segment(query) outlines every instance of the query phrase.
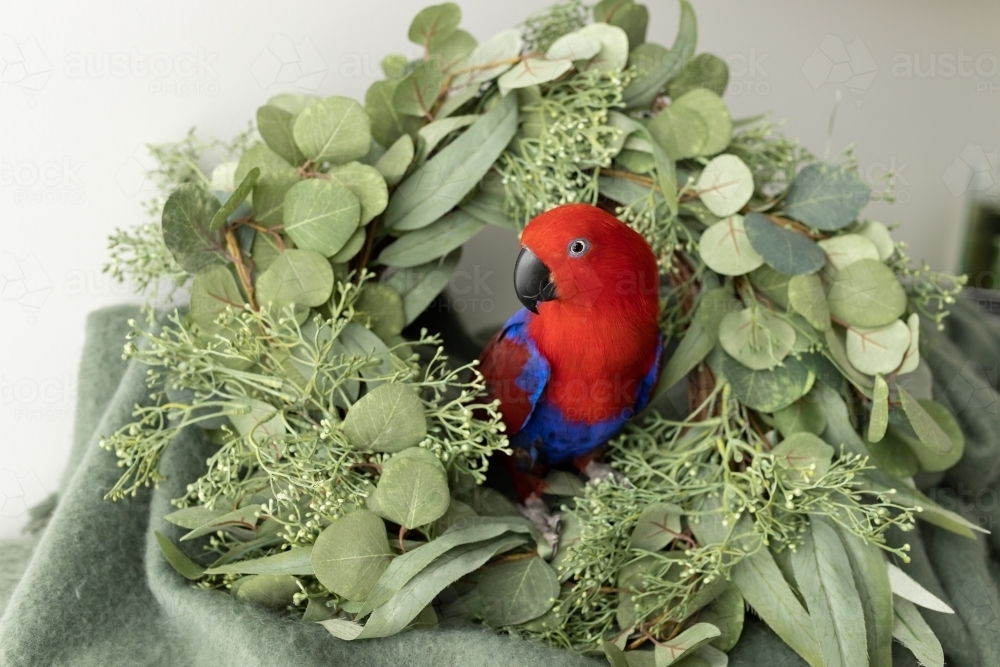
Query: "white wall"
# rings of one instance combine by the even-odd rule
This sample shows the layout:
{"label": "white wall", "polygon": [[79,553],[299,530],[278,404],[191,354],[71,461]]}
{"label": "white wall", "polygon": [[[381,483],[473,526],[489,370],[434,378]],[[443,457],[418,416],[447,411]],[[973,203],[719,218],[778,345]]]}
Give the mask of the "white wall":
{"label": "white wall", "polygon": [[[131,298],[100,272],[109,231],[144,220],[143,144],[178,139],[193,125],[205,136],[228,137],[243,128],[258,104],[271,94],[299,89],[361,98],[383,54],[404,49],[408,21],[425,2],[414,0],[132,3],[97,0],[4,4],[0,26],[0,414],[0,538],[18,533],[27,507],[54,490],[68,449],[75,392],[75,375],[86,312]],[[891,166],[897,170],[899,203],[890,208],[875,203],[869,213],[887,222],[901,222],[900,236],[911,243],[912,254],[942,268],[951,267],[958,241],[966,163],[990,154],[994,171],[1000,138],[999,5],[986,0],[942,1],[756,2],[696,0],[702,37],[698,47],[729,59],[733,74],[728,100],[737,117],[773,109],[776,118],[787,118],[786,132],[822,155],[836,90],[844,90],[831,141],[835,150],[856,140],[861,164],[872,178]],[[499,321],[517,305],[510,291],[510,267],[517,249],[514,237],[494,229],[473,244],[463,261],[469,280],[456,287],[479,324]],[[510,26],[546,3],[538,0],[464,1],[464,26],[480,39]],[[654,0],[650,39],[669,45],[676,26],[676,5]],[[99,66],[105,57],[121,63],[116,73],[86,72],[87,61]],[[947,56],[967,58],[961,71],[949,69]],[[919,57],[921,75],[897,69]],[[834,81],[842,71],[858,78],[842,83]],[[937,58],[938,71],[927,74],[929,59]],[[174,69],[166,76],[156,75],[160,66]]]}

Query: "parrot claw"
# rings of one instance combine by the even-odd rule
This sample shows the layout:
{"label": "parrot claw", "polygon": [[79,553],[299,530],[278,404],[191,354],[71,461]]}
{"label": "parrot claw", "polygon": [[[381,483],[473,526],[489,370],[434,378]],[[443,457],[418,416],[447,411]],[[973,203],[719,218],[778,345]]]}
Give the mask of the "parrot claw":
{"label": "parrot claw", "polygon": [[533,495],[525,500],[523,505],[517,505],[518,511],[536,527],[551,549],[553,557],[559,547],[559,531],[561,523],[561,514],[552,514],[541,497]]}
{"label": "parrot claw", "polygon": [[624,474],[614,469],[610,464],[591,460],[587,464],[582,470],[583,474],[587,476],[590,483],[596,483],[611,478],[618,484],[623,486],[628,485],[628,481]]}

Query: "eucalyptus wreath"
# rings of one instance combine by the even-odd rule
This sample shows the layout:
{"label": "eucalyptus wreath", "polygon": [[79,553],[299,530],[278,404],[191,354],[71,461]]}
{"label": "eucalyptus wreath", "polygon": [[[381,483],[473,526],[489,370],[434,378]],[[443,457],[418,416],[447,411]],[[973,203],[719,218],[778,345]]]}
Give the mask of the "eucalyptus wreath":
{"label": "eucalyptus wreath", "polygon": [[[920,355],[921,332],[939,327],[964,280],[914,267],[885,224],[859,217],[870,193],[850,153],[821,162],[762,117],[735,121],[721,97],[729,80],[725,61],[696,49],[696,20],[688,1],[681,0],[678,32],[670,49],[645,41],[649,10],[631,0],[603,0],[591,8],[572,0],[480,43],[459,27],[461,10],[452,2],[425,8],[413,20],[407,37],[424,50],[416,61],[390,54],[362,104],[349,98],[278,94],[257,110],[255,127],[228,143],[186,139],[153,148],[162,196],[150,203],[151,222],[111,235],[109,272],[151,296],[164,285],[190,294],[187,305],[133,324],[124,356],[148,366],[149,401],[135,407],[134,422],[102,440],[124,470],[108,498],[121,499],[162,480],[158,459],[183,429],[199,428],[214,446],[203,476],[190,482],[167,520],[187,532],[177,542],[157,534],[165,559],[194,584],[322,624],[335,636],[352,641],[441,624],[479,622],[580,652],[605,654],[614,666],[724,665],[741,632],[747,605],[810,665],[890,665],[893,637],[928,664],[942,665],[940,645],[913,605],[945,606],[894,565],[909,549],[886,541],[889,529],[910,530],[917,518],[970,537],[977,527],[926,498],[908,481],[915,473],[946,470],[962,456],[963,436],[950,412],[931,398],[931,373]],[[554,471],[546,482],[550,500],[563,517],[555,551],[504,495],[484,484],[491,455],[508,449],[496,403],[487,403],[477,367],[449,359],[449,341],[414,323],[446,286],[464,244],[489,223],[518,230],[536,214],[568,201],[600,205],[646,236],[663,272],[662,329],[672,342],[652,408],[634,418],[604,456],[619,474],[587,485],[568,471]]]}

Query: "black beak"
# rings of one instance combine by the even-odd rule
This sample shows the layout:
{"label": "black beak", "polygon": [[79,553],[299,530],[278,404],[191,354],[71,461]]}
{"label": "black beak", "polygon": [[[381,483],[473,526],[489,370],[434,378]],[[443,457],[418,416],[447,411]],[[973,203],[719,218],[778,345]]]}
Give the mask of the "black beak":
{"label": "black beak", "polygon": [[522,248],[515,264],[514,273],[514,284],[517,297],[524,306],[536,315],[538,302],[549,301],[556,298],[556,286],[552,281],[550,272],[547,266],[528,248]]}

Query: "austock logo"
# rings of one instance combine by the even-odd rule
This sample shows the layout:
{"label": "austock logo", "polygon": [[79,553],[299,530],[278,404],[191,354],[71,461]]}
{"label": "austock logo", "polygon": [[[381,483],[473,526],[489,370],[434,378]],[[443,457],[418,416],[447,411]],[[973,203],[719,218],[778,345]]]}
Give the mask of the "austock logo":
{"label": "austock logo", "polygon": [[33,253],[18,256],[10,252],[0,251],[0,302],[17,304],[27,317],[30,324],[37,322],[37,314],[47,300],[52,290],[52,284],[40,261]]}
{"label": "austock logo", "polygon": [[317,48],[309,38],[305,37],[296,42],[284,35],[276,35],[267,46],[257,57],[251,65],[251,73],[260,86],[265,89],[278,84],[289,85],[303,92],[316,92],[327,72],[327,65]]}
{"label": "austock logo", "polygon": [[40,92],[50,77],[52,68],[49,61],[35,39],[31,38],[20,39],[7,34],[0,34],[0,82],[17,87],[32,98]]}
{"label": "austock logo", "polygon": [[862,103],[861,96],[869,89],[878,72],[878,65],[859,36],[855,36],[850,42],[828,34],[803,65],[802,71],[814,91],[827,83],[831,83],[845,86],[855,97],[855,104],[859,107]]}

